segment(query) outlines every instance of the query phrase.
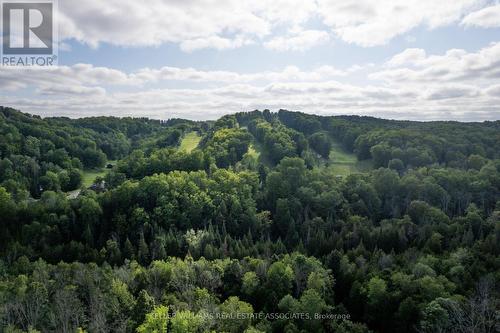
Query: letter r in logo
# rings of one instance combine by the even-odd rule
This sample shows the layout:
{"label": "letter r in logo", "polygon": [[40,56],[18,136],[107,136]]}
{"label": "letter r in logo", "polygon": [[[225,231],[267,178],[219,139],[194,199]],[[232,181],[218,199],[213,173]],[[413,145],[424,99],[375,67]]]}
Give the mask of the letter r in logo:
{"label": "letter r in logo", "polygon": [[3,30],[3,54],[52,54],[53,50],[53,7],[52,3],[28,3],[8,2],[3,4],[2,8]]}

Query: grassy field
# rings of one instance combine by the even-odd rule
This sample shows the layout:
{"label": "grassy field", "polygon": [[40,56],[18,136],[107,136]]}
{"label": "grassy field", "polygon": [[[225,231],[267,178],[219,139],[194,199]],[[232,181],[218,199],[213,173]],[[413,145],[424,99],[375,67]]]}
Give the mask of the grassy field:
{"label": "grassy field", "polygon": [[184,136],[184,137],[181,142],[179,150],[184,150],[188,152],[190,152],[197,147],[201,139],[201,137],[197,132],[193,131]]}
{"label": "grassy field", "polygon": [[[338,143],[334,142],[330,154],[328,161],[321,159],[323,161],[321,165],[325,166],[325,165],[337,175],[345,176],[354,173],[368,172],[372,167],[372,160],[358,161],[356,155],[347,151]],[[261,163],[268,166],[272,166],[272,163],[268,159],[266,155],[261,153],[262,149],[259,143],[253,143],[248,150],[248,154],[255,157]]]}
{"label": "grassy field", "polygon": [[[83,170],[82,186],[86,188],[90,187],[94,182],[94,180],[98,177],[104,177],[106,174],[110,169],[108,169],[104,167],[105,168],[97,169],[91,169]],[[106,164],[116,165],[116,161],[107,161]]]}
{"label": "grassy field", "polygon": [[82,185],[86,188],[90,187],[93,183],[96,178],[99,177],[104,177],[107,171],[107,169],[101,169],[97,170],[84,170],[83,173]]}
{"label": "grassy field", "polygon": [[363,161],[358,161],[355,155],[349,152],[345,151],[341,145],[337,143],[333,143],[329,158],[329,168],[335,173],[343,176],[355,173],[365,172],[371,169],[371,160]]}
{"label": "grassy field", "polygon": [[329,156],[330,163],[342,164],[349,165],[355,164],[357,161],[357,159],[355,155],[349,152],[345,151],[343,147],[339,144],[337,143],[333,143],[332,145],[332,149]]}

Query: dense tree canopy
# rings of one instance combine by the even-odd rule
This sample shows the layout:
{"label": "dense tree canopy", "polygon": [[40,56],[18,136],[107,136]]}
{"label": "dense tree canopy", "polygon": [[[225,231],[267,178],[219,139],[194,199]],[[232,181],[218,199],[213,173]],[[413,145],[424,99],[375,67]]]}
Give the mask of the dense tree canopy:
{"label": "dense tree canopy", "polygon": [[[499,314],[500,245],[500,122],[470,123],[439,122],[419,123],[350,116],[323,117],[282,110],[277,113],[255,111],[226,116],[215,122],[193,122],[177,119],[164,122],[129,118],[43,118],[0,107],[0,327],[7,332],[294,332],[494,332]],[[345,153],[370,167],[341,174],[329,164],[341,145]],[[92,187],[81,189],[82,180],[90,169],[102,168],[110,160],[119,160]],[[177,149],[188,133],[195,131],[202,139],[192,151]]]}

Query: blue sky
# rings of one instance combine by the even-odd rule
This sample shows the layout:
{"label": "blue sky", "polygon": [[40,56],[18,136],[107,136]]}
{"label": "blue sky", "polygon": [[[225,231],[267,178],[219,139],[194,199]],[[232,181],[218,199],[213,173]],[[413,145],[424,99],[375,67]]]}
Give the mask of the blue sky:
{"label": "blue sky", "polygon": [[85,1],[59,0],[59,65],[49,68],[0,67],[0,103],[39,115],[80,117],[97,115],[142,116],[165,119],[175,117],[194,119],[214,119],[224,114],[260,108],[275,110],[282,108],[325,115],[356,114],[395,119],[479,121],[500,119],[500,6],[497,1],[477,0],[406,0],[357,0],[255,0],[151,0],[146,3],[133,0]]}

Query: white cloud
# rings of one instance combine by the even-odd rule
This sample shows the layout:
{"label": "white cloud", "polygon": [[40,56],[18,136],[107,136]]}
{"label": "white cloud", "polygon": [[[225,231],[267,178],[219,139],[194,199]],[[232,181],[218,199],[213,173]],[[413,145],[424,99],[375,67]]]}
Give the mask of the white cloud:
{"label": "white cloud", "polygon": [[191,52],[196,50],[203,49],[212,48],[218,50],[233,49],[248,45],[254,44],[254,41],[252,39],[248,39],[242,36],[238,36],[234,39],[224,38],[216,36],[212,36],[208,37],[195,39],[184,41],[180,44],[180,49],[186,52]]}
{"label": "white cloud", "polygon": [[[155,46],[167,43],[177,43],[187,52],[209,47],[221,50],[242,47],[252,42],[265,43],[268,48],[279,50],[303,50],[326,41],[329,35],[334,35],[347,42],[363,46],[383,45],[393,38],[420,26],[432,29],[458,22],[471,11],[480,10],[467,16],[462,22],[467,25],[498,26],[498,5],[479,10],[486,5],[487,0],[378,0],[185,0],[151,0],[144,2],[133,0],[65,0],[59,2],[61,35],[64,40],[72,38],[96,48],[101,43],[131,47]],[[317,23],[318,18],[327,26],[320,30],[307,30],[311,21]],[[298,28],[306,31],[297,32]]]}
{"label": "white cloud", "polygon": [[[370,79],[383,80],[389,82],[425,82],[468,81],[475,80],[476,84],[484,83],[489,80],[498,80],[500,77],[500,42],[496,42],[476,52],[469,53],[464,50],[456,49],[449,50],[443,55],[435,55],[425,56],[425,52],[412,49],[407,50],[397,55],[387,62],[385,66],[397,68],[376,72],[370,75]],[[415,67],[398,67],[410,63]]]}
{"label": "white cloud", "polygon": [[73,86],[54,84],[56,85],[44,86],[40,87],[42,88],[37,89],[37,93],[42,95],[57,96],[55,97],[62,96],[71,95],[86,96],[90,96],[94,97],[99,95],[104,96],[106,92],[104,88],[100,87]]}
{"label": "white cloud", "polygon": [[459,85],[451,85],[447,86],[436,86],[431,88],[427,90],[426,94],[428,99],[433,100],[440,100],[461,98],[478,97],[481,93],[478,88],[473,86]]}
{"label": "white cloud", "polygon": [[418,63],[426,58],[426,54],[425,50],[416,48],[409,48],[398,54],[392,57],[387,63],[387,67],[395,67],[407,64],[410,65],[417,65]]}
{"label": "white cloud", "polygon": [[500,4],[496,4],[498,5],[491,6],[471,13],[464,18],[461,23],[466,26],[472,26],[486,28],[493,28],[500,27]]}
{"label": "white cloud", "polygon": [[482,0],[453,0],[449,1],[421,0],[408,0],[404,1],[394,0],[381,0],[377,1],[365,0],[318,0],[320,13],[323,17],[325,24],[331,27],[336,34],[345,41],[367,47],[386,44],[391,39],[421,25],[425,26],[431,29],[452,23],[460,19],[463,15],[481,4]]}
{"label": "white cloud", "polygon": [[308,82],[313,81],[318,82],[345,75],[358,69],[341,70],[330,66],[321,66],[310,71],[303,71],[294,66],[287,66],[281,71],[269,71],[243,74],[229,71],[205,71],[192,68],[164,67],[157,69],[146,68],[130,73],[126,73],[118,70],[105,67],[98,67],[88,64],[78,64],[71,66],[39,67],[12,67],[4,66],[0,67],[0,88],[5,90],[14,91],[29,87],[36,87],[40,93],[54,95],[58,92],[63,95],[70,94],[102,94],[104,89],[89,89],[93,86],[133,86],[137,87],[149,84],[160,84],[167,81],[228,84],[243,83],[254,83],[262,85],[266,83],[280,81],[299,81]]}
{"label": "white cloud", "polygon": [[4,66],[0,67],[0,89],[18,90],[28,87],[35,87],[40,93],[48,95],[55,95],[59,94],[63,95],[72,94],[88,95],[95,94],[104,94],[104,89],[99,87],[92,87],[102,85],[136,85],[141,82],[123,72],[105,67],[95,67],[89,64],[78,64],[71,66],[37,67],[14,67]]}
{"label": "white cloud", "polygon": [[62,115],[74,117],[97,115],[133,116],[145,116],[164,119],[172,117],[180,117],[194,119],[214,119],[228,113],[248,110],[268,108],[275,110],[282,108],[320,114],[355,114],[370,115],[388,118],[424,120],[443,119],[468,120],[498,119],[500,108],[497,99],[478,93],[475,98],[470,98],[471,92],[467,92],[465,98],[460,94],[454,94],[451,87],[448,92],[419,91],[413,87],[402,88],[392,87],[357,86],[332,81],[315,83],[298,82],[294,83],[272,83],[261,87],[248,84],[228,85],[216,88],[194,89],[154,89],[132,92],[108,92],[104,95],[96,95],[90,100],[85,95],[69,95],[63,98],[52,98],[48,96],[30,99],[2,96],[3,102],[31,113],[46,115]]}
{"label": "white cloud", "polygon": [[312,16],[316,14],[318,10],[316,0],[253,0],[252,3],[255,9],[255,12],[269,22],[273,22],[273,24],[290,24],[294,26],[302,24],[308,21]]}
{"label": "white cloud", "polygon": [[331,39],[328,33],[324,31],[314,30],[305,30],[290,36],[276,37],[269,41],[264,43],[264,45],[266,48],[278,51],[304,51],[316,46],[321,45],[326,43]]}
{"label": "white cloud", "polygon": [[263,83],[275,81],[319,81],[334,77],[347,75],[348,72],[356,69],[341,70],[330,66],[321,66],[310,71],[303,71],[294,66],[287,66],[281,71],[269,71],[254,73],[243,74],[229,71],[204,71],[191,68],[180,68],[167,66],[159,69],[153,69],[145,68],[133,73],[129,76],[132,82],[139,82],[143,83],[165,81],[185,81],[200,82],[239,83],[246,83],[250,82],[259,83]]}
{"label": "white cloud", "polygon": [[485,90],[485,93],[493,97],[497,97],[500,98],[500,84],[496,85],[494,85],[490,87]]}
{"label": "white cloud", "polygon": [[126,73],[115,69],[104,67],[98,67],[88,64],[77,64],[72,66],[40,67],[10,67],[6,66],[0,67],[0,88],[10,90],[17,90],[30,86],[42,86],[46,87],[54,85],[63,86],[101,86],[105,85],[122,86],[137,86],[160,83],[168,81],[177,81],[207,83],[247,83],[251,82],[263,84],[276,81],[318,81],[330,79],[334,77],[343,76],[358,69],[341,70],[331,66],[321,66],[309,71],[304,71],[294,66],[288,66],[280,71],[270,71],[244,74],[227,71],[206,71],[189,68],[170,67],[166,66],[156,69],[146,68],[130,73]]}
{"label": "white cloud", "polygon": [[[191,68],[166,67],[158,69],[145,69],[130,73],[82,64],[37,72],[32,70],[15,72],[0,67],[0,87],[7,86],[12,80],[18,84],[8,86],[18,94],[0,94],[2,103],[34,114],[78,117],[98,115],[133,116],[146,116],[156,118],[180,117],[194,119],[213,119],[227,113],[267,108],[274,110],[282,108],[322,114],[361,114],[387,118],[425,120],[448,119],[474,121],[500,118],[500,91],[495,80],[486,81],[480,71],[461,83],[436,79],[432,82],[418,81],[418,71],[429,70],[442,59],[431,55],[419,62],[419,67],[411,69],[401,67],[394,70],[408,70],[417,77],[405,81],[389,80],[381,85],[356,84],[339,81],[349,77],[351,70],[339,70],[325,65],[308,72],[291,66],[280,71],[245,74],[225,71],[203,71]],[[180,89],[160,87],[162,81],[199,82],[201,87]],[[476,54],[451,51],[445,55],[449,57],[461,54],[461,58],[486,57],[492,50],[482,50]],[[356,68],[356,75],[366,74],[368,70]],[[136,85],[132,91],[121,85]],[[146,87],[145,84],[158,84],[156,88]],[[36,91],[31,96],[29,91]],[[366,67],[371,71],[374,67]]]}
{"label": "white cloud", "polygon": [[83,1],[73,0],[65,0],[59,2],[61,36],[64,40],[72,38],[96,48],[101,43],[108,43],[113,45],[138,47],[145,46],[155,46],[167,43],[179,43],[182,49],[189,52],[204,48],[229,49],[248,45],[248,41],[269,35],[274,27],[282,25],[294,26],[308,21],[316,12],[316,0],[206,0],[188,1],[166,0],[151,0],[144,2],[133,0],[87,0]]}
{"label": "white cloud", "polygon": [[213,119],[227,113],[267,108],[276,110],[282,108],[322,114],[361,114],[390,118],[424,120],[447,119],[474,121],[489,119],[500,119],[500,41],[473,52],[457,49],[449,50],[441,54],[431,54],[422,49],[408,49],[389,58],[385,63],[341,68],[322,66],[308,70],[294,66],[288,66],[279,70],[247,73],[172,67],[145,68],[130,72],[84,64],[44,68],[30,67],[0,67],[0,96],[2,103],[35,114],[79,117],[103,114],[121,116],[146,116],[158,118],[180,117],[194,119]]}
{"label": "white cloud", "polygon": [[270,23],[256,14],[257,9],[251,1],[229,0],[200,0],[196,1],[150,0],[146,2],[131,0],[109,0],[105,1],[95,0],[78,1],[74,0],[65,0],[59,2],[61,38],[74,38],[95,47],[101,42],[124,46],[145,46],[158,45],[169,42],[177,43],[216,36],[222,37],[222,33],[229,32],[239,34],[262,36],[267,35],[270,31]]}

